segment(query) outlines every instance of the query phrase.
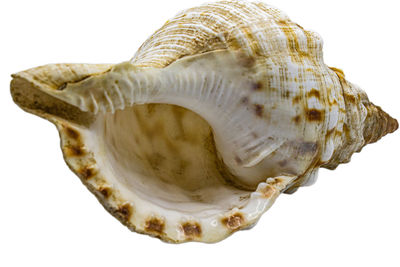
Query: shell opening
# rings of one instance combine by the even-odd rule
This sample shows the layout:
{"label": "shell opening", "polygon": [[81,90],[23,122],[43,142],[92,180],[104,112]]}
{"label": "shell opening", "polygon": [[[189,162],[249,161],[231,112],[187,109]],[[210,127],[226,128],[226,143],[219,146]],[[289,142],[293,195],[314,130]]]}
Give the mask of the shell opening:
{"label": "shell opening", "polygon": [[[220,146],[218,150],[214,140],[215,136],[223,137],[227,127],[221,127],[227,123],[221,116],[207,117],[211,112],[208,107],[196,108],[196,105],[189,105],[193,110],[172,104],[134,104],[114,110],[106,110],[97,113],[89,112],[78,108],[84,99],[78,94],[66,94],[68,88],[57,90],[62,84],[69,81],[70,77],[62,73],[81,73],[81,71],[69,71],[75,68],[89,69],[95,74],[109,66],[69,65],[48,65],[16,74],[11,85],[11,91],[14,99],[23,109],[47,119],[56,124],[60,133],[64,157],[69,166],[98,198],[105,208],[133,230],[157,236],[167,241],[180,242],[191,240],[210,242],[219,241],[234,231],[254,225],[261,215],[272,205],[276,198],[295,177],[291,176],[276,177],[275,172],[258,177],[251,172],[257,168],[238,168],[245,170],[246,175],[234,173],[226,163],[227,146]],[[236,114],[240,121],[247,121],[245,112]],[[252,173],[255,178],[244,186],[241,180],[248,179]],[[276,163],[270,159],[263,162],[275,167]],[[53,76],[47,76],[47,70],[54,68],[61,71],[50,71]],[[76,102],[64,97],[73,96]],[[76,92],[85,92],[80,86]],[[272,169],[267,166],[258,164],[263,168]],[[181,88],[188,87],[182,83]],[[215,99],[211,93],[208,97]],[[226,154],[220,156],[221,150]],[[210,86],[210,93],[214,87]]]}
{"label": "shell opening", "polygon": [[243,207],[248,200],[251,192],[237,187],[232,184],[231,175],[219,157],[215,147],[211,128],[202,118],[195,113],[181,107],[164,104],[146,104],[133,106],[111,113],[104,113],[99,115],[90,132],[93,133],[90,139],[92,144],[90,150],[94,151],[97,164],[108,180],[114,179],[125,188],[141,198],[163,208],[183,212],[194,216],[198,216],[205,211],[219,213],[237,207]]}

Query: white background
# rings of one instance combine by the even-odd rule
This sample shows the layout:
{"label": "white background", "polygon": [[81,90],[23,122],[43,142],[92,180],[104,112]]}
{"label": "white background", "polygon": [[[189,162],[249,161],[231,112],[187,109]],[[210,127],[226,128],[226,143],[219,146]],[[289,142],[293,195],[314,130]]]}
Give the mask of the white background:
{"label": "white background", "polygon": [[[49,63],[116,63],[130,59],[144,40],[180,10],[200,4],[204,0],[158,1],[109,1],[14,1],[1,1],[0,8],[1,31],[0,98],[1,119],[0,142],[0,266],[267,266],[400,266],[400,179],[399,168],[400,131],[385,137],[377,143],[366,147],[362,152],[353,156],[351,163],[340,166],[334,172],[322,169],[315,185],[301,189],[293,195],[282,195],[252,230],[239,232],[217,244],[188,243],[179,245],[166,244],[156,239],[131,232],[106,212],[63,162],[57,131],[53,125],[42,119],[24,112],[13,103],[9,93],[10,73]],[[321,34],[325,42],[324,50],[326,64],[344,69],[348,79],[364,88],[371,100],[394,117],[400,119],[399,76],[400,20],[398,1],[389,0],[373,1],[269,0],[269,3],[285,11],[291,18],[305,28],[314,30]]]}

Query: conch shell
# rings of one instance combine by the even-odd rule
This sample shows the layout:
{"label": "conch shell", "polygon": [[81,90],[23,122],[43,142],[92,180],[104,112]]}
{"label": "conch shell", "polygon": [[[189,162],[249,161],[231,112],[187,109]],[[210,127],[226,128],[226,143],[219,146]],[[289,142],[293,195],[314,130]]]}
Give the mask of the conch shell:
{"label": "conch shell", "polygon": [[277,9],[260,2],[220,1],[185,10],[170,20],[144,43],[131,60],[120,64],[51,64],[20,72],[12,76],[11,91],[14,101],[24,110],[42,117],[54,123],[59,130],[64,160],[108,211],[133,231],[148,234],[169,242],[201,241],[214,242],[221,240],[237,230],[251,227],[272,204],[281,192],[292,193],[301,186],[314,183],[319,167],[332,169],[350,160],[352,154],[398,128],[398,122],[369,101],[366,94],[360,88],[346,80],[343,71],[324,65],[322,53],[322,40],[318,34],[304,29]]}

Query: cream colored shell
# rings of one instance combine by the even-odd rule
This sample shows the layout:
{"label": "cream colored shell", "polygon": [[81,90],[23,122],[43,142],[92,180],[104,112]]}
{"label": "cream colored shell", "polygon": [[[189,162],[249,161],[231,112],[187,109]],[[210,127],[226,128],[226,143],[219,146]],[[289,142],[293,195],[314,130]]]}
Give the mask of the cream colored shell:
{"label": "cream colored shell", "polygon": [[23,109],[52,121],[59,129],[65,161],[98,198],[105,208],[132,230],[152,235],[170,242],[200,241],[217,242],[237,230],[252,226],[273,203],[280,192],[292,193],[300,186],[314,183],[319,167],[334,168],[341,163],[348,162],[352,154],[367,144],[398,128],[397,122],[379,108],[371,103],[363,91],[346,80],[342,71],[325,65],[322,56],[322,40],[317,33],[305,30],[277,9],[261,2],[221,1],[200,6],[183,11],[170,20],[144,43],[130,61],[114,65],[65,64],[47,65],[15,74],[11,86],[13,98]]}

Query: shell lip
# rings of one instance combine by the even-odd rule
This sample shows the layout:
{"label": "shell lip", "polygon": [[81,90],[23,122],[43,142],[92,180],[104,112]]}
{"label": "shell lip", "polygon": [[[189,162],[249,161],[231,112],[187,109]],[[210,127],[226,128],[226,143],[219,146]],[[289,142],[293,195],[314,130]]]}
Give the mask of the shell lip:
{"label": "shell lip", "polygon": [[190,241],[197,241],[209,243],[218,242],[240,229],[246,229],[253,226],[264,212],[268,210],[282,191],[296,178],[292,176],[281,176],[267,179],[258,185],[257,189],[249,194],[246,204],[239,207],[233,207],[229,210],[212,212],[205,210],[200,216],[164,207],[134,194],[117,181],[110,181],[108,176],[100,167],[101,163],[96,160],[93,154],[88,148],[89,139],[87,141],[86,129],[82,129],[78,126],[59,120],[56,125],[60,133],[64,158],[71,170],[77,174],[85,185],[93,192],[105,209],[130,229],[136,232],[149,235],[170,243],[180,243]]}

